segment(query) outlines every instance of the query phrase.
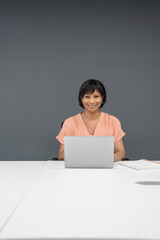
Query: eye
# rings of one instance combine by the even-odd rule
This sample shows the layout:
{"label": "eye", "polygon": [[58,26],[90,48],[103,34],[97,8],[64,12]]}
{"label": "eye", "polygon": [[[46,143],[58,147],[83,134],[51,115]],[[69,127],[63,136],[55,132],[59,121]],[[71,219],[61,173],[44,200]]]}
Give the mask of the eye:
{"label": "eye", "polygon": [[97,95],[93,97],[98,98],[100,97]]}
{"label": "eye", "polygon": [[89,96],[85,96],[86,99],[89,99]]}

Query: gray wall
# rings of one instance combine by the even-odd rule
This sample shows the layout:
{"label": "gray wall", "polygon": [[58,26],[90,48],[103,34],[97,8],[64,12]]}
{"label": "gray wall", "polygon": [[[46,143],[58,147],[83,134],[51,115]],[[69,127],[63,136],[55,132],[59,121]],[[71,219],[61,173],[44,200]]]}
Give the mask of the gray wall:
{"label": "gray wall", "polygon": [[22,0],[16,1],[0,0],[0,7],[0,160],[45,160],[57,155],[59,144],[55,138],[60,129],[60,123],[66,118],[82,111],[78,104],[77,97],[80,85],[89,78],[96,78],[102,81],[106,87],[108,94],[108,101],[102,110],[119,118],[123,129],[127,134],[124,138],[127,156],[134,160],[144,157],[151,159],[160,159],[159,142],[160,130],[159,126],[160,114],[159,108],[160,96],[159,92],[160,82],[160,1],[134,0],[127,1],[119,0],[51,0],[37,1]]}

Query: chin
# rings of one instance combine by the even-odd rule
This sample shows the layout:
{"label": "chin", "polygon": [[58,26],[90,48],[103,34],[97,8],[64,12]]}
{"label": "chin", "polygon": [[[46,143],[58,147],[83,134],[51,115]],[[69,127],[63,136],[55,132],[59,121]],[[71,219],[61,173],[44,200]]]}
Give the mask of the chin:
{"label": "chin", "polygon": [[93,108],[86,108],[87,111],[91,112],[95,112],[99,111],[99,108],[93,109],[95,108],[91,109]]}

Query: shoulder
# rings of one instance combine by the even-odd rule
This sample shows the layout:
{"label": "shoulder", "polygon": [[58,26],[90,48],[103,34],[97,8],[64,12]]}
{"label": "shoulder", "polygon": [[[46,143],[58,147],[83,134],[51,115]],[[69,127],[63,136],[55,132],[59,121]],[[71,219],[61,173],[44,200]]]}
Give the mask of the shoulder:
{"label": "shoulder", "polygon": [[107,113],[104,113],[103,111],[103,113],[105,120],[111,124],[116,125],[118,124],[119,126],[120,122],[119,119],[116,117]]}
{"label": "shoulder", "polygon": [[79,112],[78,114],[77,114],[66,119],[63,124],[65,126],[71,125],[77,122],[78,120],[79,122],[80,114]]}

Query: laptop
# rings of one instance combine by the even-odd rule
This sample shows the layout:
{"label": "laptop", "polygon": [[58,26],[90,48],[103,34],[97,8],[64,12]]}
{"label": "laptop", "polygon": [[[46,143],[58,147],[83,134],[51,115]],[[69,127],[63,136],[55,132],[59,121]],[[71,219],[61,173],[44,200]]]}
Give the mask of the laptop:
{"label": "laptop", "polygon": [[64,139],[64,147],[65,167],[68,168],[113,168],[114,156],[114,137],[112,136],[65,136]]}

